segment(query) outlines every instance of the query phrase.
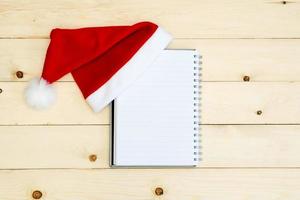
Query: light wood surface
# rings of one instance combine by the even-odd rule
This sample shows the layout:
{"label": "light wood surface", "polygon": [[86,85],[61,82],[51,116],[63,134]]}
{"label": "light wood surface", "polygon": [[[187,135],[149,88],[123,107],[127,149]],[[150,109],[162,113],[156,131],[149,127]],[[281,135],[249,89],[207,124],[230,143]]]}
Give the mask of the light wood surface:
{"label": "light wood surface", "polygon": [[[109,136],[109,125],[66,125],[64,126],[0,126],[0,140],[1,152],[0,169],[9,169],[58,168],[95,168],[99,169],[104,168],[109,168],[109,155],[110,151]],[[300,167],[300,157],[298,156],[300,149],[299,143],[300,137],[299,133],[300,129],[299,125],[290,125],[286,126],[276,125],[262,125],[258,126],[248,125],[203,125],[201,129],[202,137],[201,146],[203,150],[200,168],[235,168],[239,167],[244,168],[276,168],[283,167],[296,168]],[[89,160],[89,155],[96,155],[97,159],[94,163]]]}
{"label": "light wood surface", "polygon": [[[42,192],[42,200],[62,200],[71,199],[82,200],[155,199],[178,200],[184,199],[191,200],[230,200],[294,200],[300,197],[300,147],[299,142],[300,124],[300,82],[300,1],[228,0],[215,1],[197,0],[185,1],[155,0],[151,1],[129,0],[120,1],[112,0],[58,0],[48,1],[44,0],[10,1],[0,0],[0,90],[0,162],[0,200],[31,200],[33,191],[38,190]],[[110,106],[100,113],[93,113],[84,100],[78,88],[69,74],[54,85],[58,95],[56,104],[48,110],[40,111],[32,110],[25,105],[23,94],[28,80],[40,75],[42,68],[51,29],[55,27],[72,28],[95,26],[131,24],[144,20],[154,21],[171,33],[175,38],[168,48],[195,48],[203,55],[201,110],[202,160],[198,168],[154,169],[109,169]],[[164,192],[162,196],[157,196],[154,192],[156,187],[162,187]],[[23,71],[23,78],[17,78],[16,71]],[[244,76],[249,76],[250,82],[243,82]],[[89,159],[91,155],[97,156],[96,162]],[[260,110],[262,115],[256,114]]]}
{"label": "light wood surface", "polygon": [[46,110],[39,110],[33,109],[26,104],[24,97],[24,91],[28,84],[27,82],[0,82],[0,88],[2,89],[2,93],[0,93],[0,110],[4,117],[0,117],[0,125],[9,125],[52,124],[109,124],[110,116],[110,108],[107,107],[99,113],[94,113],[87,104],[78,88],[74,82],[61,82],[58,84],[54,84],[57,95],[55,103]]}
{"label": "light wood surface", "polygon": [[0,36],[8,38],[15,37],[28,37],[35,38],[48,37],[50,29],[56,27],[60,27],[75,28],[84,26],[114,25],[135,23],[136,21],[147,20],[155,21],[168,30],[176,37],[184,38],[278,38],[299,37],[300,31],[299,21],[300,15],[300,5],[298,0],[284,4],[280,1],[272,0],[267,1],[259,0],[224,0],[220,1],[214,0],[210,1],[206,0],[172,1],[150,0],[152,1],[130,0],[121,1],[111,0],[89,0],[84,2],[77,0],[54,0],[50,1],[46,0],[31,0],[20,3],[16,0],[1,2],[0,28]]}
{"label": "light wood surface", "polygon": [[[202,83],[202,90],[203,94],[201,103],[202,107],[202,113],[201,122],[205,124],[299,124],[299,118],[300,108],[299,104],[300,96],[300,82],[264,82],[254,83],[246,82],[242,83],[236,82],[211,82],[209,83]],[[257,111],[262,111],[261,115],[257,115]]]}
{"label": "light wood surface", "polygon": [[[60,126],[0,126],[0,151],[1,155],[0,164],[0,169],[16,169],[23,168],[25,169],[34,168],[108,168],[109,158],[109,125],[98,126],[62,125]],[[91,155],[96,155],[98,159],[94,162],[90,162],[89,157]]]}
{"label": "light wood surface", "polygon": [[[31,193],[36,190],[41,191],[44,199],[55,199],[59,200],[70,199],[76,199],[80,200],[91,199],[100,199],[121,200],[125,197],[132,200],[149,199],[180,199],[193,200],[197,199],[218,200],[222,199],[227,200],[232,200],[249,199],[254,200],[269,199],[273,200],[280,199],[297,199],[300,194],[300,188],[299,184],[300,174],[299,170],[294,169],[208,169],[108,169],[104,170],[36,170],[14,171],[0,171],[0,184],[6,187],[0,187],[0,192],[3,199],[18,200],[31,199]],[[161,187],[164,192],[162,196],[157,196],[153,193],[157,187]]]}

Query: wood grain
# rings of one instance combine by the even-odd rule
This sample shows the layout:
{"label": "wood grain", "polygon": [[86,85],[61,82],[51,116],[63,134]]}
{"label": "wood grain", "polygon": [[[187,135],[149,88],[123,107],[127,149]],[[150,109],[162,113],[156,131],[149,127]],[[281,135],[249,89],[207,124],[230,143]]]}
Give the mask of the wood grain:
{"label": "wood grain", "polygon": [[[51,168],[99,168],[108,167],[109,153],[109,126],[78,126],[0,126],[0,169]],[[96,155],[98,159],[94,162],[90,162],[89,157],[91,155]]]}
{"label": "wood grain", "polygon": [[20,5],[17,0],[10,1],[1,1],[0,20],[0,37],[12,38],[17,37],[48,37],[50,30],[55,27],[73,28],[91,26],[120,25],[133,23],[144,20],[150,20],[159,24],[178,38],[288,38],[300,38],[300,29],[299,22],[300,14],[299,10],[300,6],[299,1],[295,0],[290,3],[283,4],[282,1],[273,0],[267,1],[259,0],[245,1],[235,0],[213,1],[197,0],[183,1],[166,1],[154,0],[150,1],[130,0],[123,1],[101,0],[89,0],[82,4],[82,1],[76,0],[56,0],[50,1],[42,0],[32,0],[24,1]]}
{"label": "wood grain", "polygon": [[298,155],[300,150],[298,144],[299,138],[300,126],[296,125],[210,125],[208,126],[202,125],[201,130],[202,162],[201,167],[244,167],[242,168],[252,167],[256,168],[263,167],[300,167],[300,160],[297,155]]}
{"label": "wood grain", "polygon": [[[92,199],[114,200],[133,199],[131,200],[150,199],[166,199],[179,200],[183,199],[190,200],[201,199],[218,200],[222,199],[227,200],[237,200],[246,199],[257,200],[266,199],[270,200],[285,199],[297,199],[300,194],[300,187],[299,185],[300,173],[299,169],[229,169],[218,169],[220,170],[208,169],[134,169],[130,170],[126,169],[109,169],[105,170],[36,170],[14,171],[0,171],[0,199],[19,200],[31,199],[32,192],[39,189],[43,194],[43,199],[47,200],[54,199],[58,200],[71,199],[81,200]],[[154,191],[156,187],[162,187],[165,193],[161,196],[155,196]]]}
{"label": "wood grain", "polygon": [[243,81],[243,76],[249,76],[251,81],[256,81],[260,82],[273,81],[279,82],[284,81],[300,81],[300,69],[299,65],[300,61],[300,40],[296,39],[291,40],[287,39],[228,39],[224,40],[216,39],[192,39],[188,40],[182,39],[177,39],[169,46],[172,48],[195,48],[199,51],[203,58],[202,73],[202,81],[221,81],[225,82],[232,81]]}
{"label": "wood grain", "polygon": [[[300,72],[299,64],[300,62],[300,40],[279,39],[275,40],[269,39],[252,40],[238,39],[230,39],[226,40],[214,39],[176,39],[171,44],[169,48],[195,48],[203,55],[202,76],[202,81],[243,81],[243,76],[250,76],[250,81],[300,81]],[[26,81],[32,79],[33,77],[40,76],[45,56],[46,51],[49,41],[48,39],[2,39],[0,42],[0,65],[2,67],[0,71],[0,81]],[[59,81],[73,81],[72,76],[67,75]],[[21,70],[24,75],[21,79],[17,79],[16,72]]]}
{"label": "wood grain", "polygon": [[[110,135],[109,126],[78,126],[0,126],[0,169],[19,169],[64,168],[68,169],[73,168],[109,168],[109,162],[110,144],[109,139]],[[300,159],[298,155],[300,150],[299,144],[300,134],[300,126],[290,125],[285,126],[275,125],[270,126],[236,125],[202,125],[201,130],[202,160],[199,166],[201,168],[256,168],[300,167]],[[89,156],[93,154],[97,155],[97,162],[89,162]]]}
{"label": "wood grain", "polygon": [[[300,93],[300,84],[297,82],[284,83],[276,82],[259,82],[253,83],[247,82],[243,83],[233,82],[211,82],[207,83],[202,83],[201,117],[201,123],[206,124],[299,124],[300,120],[299,119],[300,109],[299,105]],[[257,111],[262,111],[261,115],[257,115]]]}
{"label": "wood grain", "polygon": [[29,107],[26,103],[24,97],[24,92],[28,82],[1,82],[0,87],[3,93],[0,93],[0,111],[1,109],[0,125],[13,125],[36,124],[45,124],[43,125],[52,124],[110,124],[110,108],[107,107],[99,113],[94,113],[85,101],[77,86],[76,86],[74,82],[61,82],[58,84],[54,84],[56,89],[57,97],[55,104],[48,109],[42,110],[36,110]]}

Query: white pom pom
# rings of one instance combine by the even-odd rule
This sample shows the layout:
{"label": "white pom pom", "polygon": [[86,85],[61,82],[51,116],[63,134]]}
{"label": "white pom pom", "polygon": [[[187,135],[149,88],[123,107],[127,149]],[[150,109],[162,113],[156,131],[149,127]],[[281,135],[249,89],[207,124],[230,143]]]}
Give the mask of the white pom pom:
{"label": "white pom pom", "polygon": [[34,108],[39,109],[44,109],[50,106],[54,102],[56,98],[56,94],[54,89],[52,85],[50,84],[45,80],[41,78],[36,78],[32,80],[31,80],[28,87],[26,88],[25,93],[25,97],[28,104],[29,105]]}

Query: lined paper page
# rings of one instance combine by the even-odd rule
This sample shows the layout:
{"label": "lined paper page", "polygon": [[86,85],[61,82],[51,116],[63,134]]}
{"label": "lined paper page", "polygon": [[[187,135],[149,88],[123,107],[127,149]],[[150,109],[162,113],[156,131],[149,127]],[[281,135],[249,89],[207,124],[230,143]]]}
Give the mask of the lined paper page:
{"label": "lined paper page", "polygon": [[161,56],[157,58],[154,64],[132,85],[126,90],[115,100],[114,135],[114,164],[122,166],[190,166],[195,165],[194,158],[194,134],[193,130],[194,126],[194,104],[194,60],[195,50],[165,50]]}

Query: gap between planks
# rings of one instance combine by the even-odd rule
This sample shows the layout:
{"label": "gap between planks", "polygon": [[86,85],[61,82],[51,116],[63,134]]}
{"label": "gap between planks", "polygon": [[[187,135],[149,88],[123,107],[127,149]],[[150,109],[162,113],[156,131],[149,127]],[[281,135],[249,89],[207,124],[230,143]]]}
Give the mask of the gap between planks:
{"label": "gap between planks", "polygon": [[64,170],[71,171],[93,171],[114,170],[185,170],[183,169],[190,170],[300,170],[300,167],[183,167],[158,167],[153,166],[149,167],[114,167],[84,168],[54,168],[56,167],[48,168],[0,168],[0,172],[3,171],[41,171],[39,170],[48,171],[66,171]]}
{"label": "gap between planks", "polygon": [[[244,37],[235,37],[231,38],[221,37],[217,38],[211,37],[198,37],[192,38],[178,37],[174,37],[173,40],[177,39],[178,40],[199,40],[197,39],[206,40],[236,40],[234,39],[241,40],[279,40],[283,40],[281,39],[288,40],[296,40],[300,39],[300,37],[252,37],[254,38],[248,37],[250,38]],[[36,40],[45,39],[49,40],[51,38],[47,36],[34,36],[28,37],[1,37],[0,35],[0,40],[16,40],[29,39]]]}
{"label": "gap between planks", "polygon": [[[28,127],[26,126],[31,127],[45,127],[58,126],[62,127],[75,126],[88,126],[86,127],[93,126],[109,126],[112,124],[104,124],[98,123],[100,124],[0,124],[0,127]],[[205,125],[206,126],[224,126],[228,125],[239,126],[299,126],[300,124],[300,123],[278,123],[274,124],[270,123],[261,124],[255,123],[244,124],[232,123],[225,124],[219,123],[212,123],[206,124],[208,123],[204,123],[202,124],[198,124],[201,126]]]}

